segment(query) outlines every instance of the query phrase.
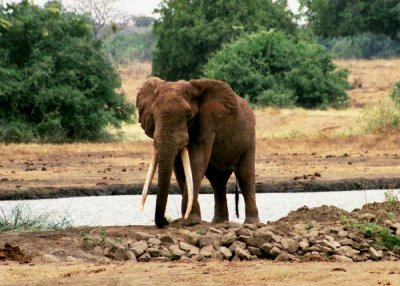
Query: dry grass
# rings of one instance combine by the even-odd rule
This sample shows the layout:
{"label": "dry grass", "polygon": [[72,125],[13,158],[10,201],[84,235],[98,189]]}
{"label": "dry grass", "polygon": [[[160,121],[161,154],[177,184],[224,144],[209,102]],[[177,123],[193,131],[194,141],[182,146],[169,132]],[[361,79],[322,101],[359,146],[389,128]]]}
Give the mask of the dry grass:
{"label": "dry grass", "polygon": [[[351,99],[351,107],[341,110],[327,109],[329,110],[305,110],[300,108],[290,109],[269,108],[257,109],[255,111],[257,122],[257,138],[277,138],[310,137],[339,137],[357,135],[362,134],[363,124],[361,116],[362,112],[362,107],[366,106],[375,105],[383,98],[389,94],[391,88],[395,82],[400,80],[400,59],[394,59],[386,60],[381,59],[377,60],[335,60],[335,63],[341,68],[346,67],[351,71],[349,78],[349,82],[357,87],[353,90],[347,91]],[[135,102],[137,93],[140,87],[146,79],[151,73],[151,63],[138,63],[131,66],[119,67],[123,81],[123,89],[127,95],[129,101]],[[121,140],[123,141],[146,140],[146,136],[141,130],[140,125],[124,125],[122,132],[126,133]]]}

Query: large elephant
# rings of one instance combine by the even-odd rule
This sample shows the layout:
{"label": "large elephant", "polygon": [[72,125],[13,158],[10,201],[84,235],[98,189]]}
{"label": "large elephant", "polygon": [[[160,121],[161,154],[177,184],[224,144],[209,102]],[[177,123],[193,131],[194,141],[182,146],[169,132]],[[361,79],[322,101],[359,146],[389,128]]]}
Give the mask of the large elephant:
{"label": "large elephant", "polygon": [[200,185],[204,175],[208,178],[214,190],[215,205],[213,223],[223,222],[229,220],[226,195],[226,184],[233,171],[238,180],[245,204],[245,223],[259,223],[258,213],[255,197],[255,120],[253,112],[245,100],[236,95],[227,83],[215,80],[198,80],[171,82],[166,82],[156,78],[151,78],[144,83],[137,96],[137,106],[139,114],[139,121],[146,134],[153,139],[154,152],[143,191],[141,208],[143,208],[147,193],[158,164],[158,185],[155,218],[156,227],[162,228],[168,223],[164,216],[165,212],[171,175],[173,169],[183,197],[181,209],[185,225],[193,225],[201,222],[201,214],[198,198]]}

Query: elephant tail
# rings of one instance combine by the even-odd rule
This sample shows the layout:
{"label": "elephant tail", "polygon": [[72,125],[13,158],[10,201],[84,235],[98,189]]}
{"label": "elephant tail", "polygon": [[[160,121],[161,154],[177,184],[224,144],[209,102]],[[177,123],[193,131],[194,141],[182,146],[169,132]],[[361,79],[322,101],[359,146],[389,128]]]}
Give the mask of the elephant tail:
{"label": "elephant tail", "polygon": [[235,193],[235,205],[236,215],[238,219],[239,217],[239,205],[238,207],[239,201],[239,196],[238,185],[238,181],[236,177]]}

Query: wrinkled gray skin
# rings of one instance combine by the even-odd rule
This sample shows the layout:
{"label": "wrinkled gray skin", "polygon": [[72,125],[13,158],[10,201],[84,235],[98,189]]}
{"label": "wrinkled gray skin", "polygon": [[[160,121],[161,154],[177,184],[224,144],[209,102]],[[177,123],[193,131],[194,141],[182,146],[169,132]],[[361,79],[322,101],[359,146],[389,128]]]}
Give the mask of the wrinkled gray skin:
{"label": "wrinkled gray skin", "polygon": [[215,205],[213,223],[228,221],[229,217],[226,195],[226,184],[233,171],[238,180],[245,204],[245,223],[259,223],[258,213],[255,197],[255,120],[253,112],[245,100],[236,95],[227,83],[214,80],[197,80],[173,82],[165,82],[157,78],[152,78],[144,83],[137,96],[137,106],[141,125],[147,135],[154,139],[154,147],[158,153],[158,186],[155,219],[156,224],[160,229],[168,223],[164,216],[167,202],[168,192],[172,171],[174,170],[178,184],[183,195],[182,208],[182,217],[185,212],[187,204],[187,190],[180,152],[184,147],[188,148],[193,177],[194,193],[193,207],[188,217],[185,221],[186,226],[201,223],[201,214],[198,199],[200,185],[204,175],[208,178],[214,190]]}

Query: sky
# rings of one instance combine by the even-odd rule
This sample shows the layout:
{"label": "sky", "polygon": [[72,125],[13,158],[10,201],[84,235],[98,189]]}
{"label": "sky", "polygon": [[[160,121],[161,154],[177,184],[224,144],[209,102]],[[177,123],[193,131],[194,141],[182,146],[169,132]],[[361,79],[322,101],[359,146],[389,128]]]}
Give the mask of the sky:
{"label": "sky", "polygon": [[[162,0],[120,0],[122,10],[127,14],[152,16],[153,9],[154,10]],[[288,0],[289,8],[296,13],[299,5],[297,0]],[[62,0],[63,4],[67,7],[73,3],[73,0]],[[34,0],[35,3],[42,5],[49,0]],[[7,0],[3,2],[21,2],[14,0],[7,1]]]}

